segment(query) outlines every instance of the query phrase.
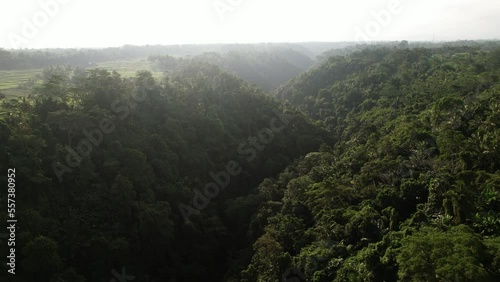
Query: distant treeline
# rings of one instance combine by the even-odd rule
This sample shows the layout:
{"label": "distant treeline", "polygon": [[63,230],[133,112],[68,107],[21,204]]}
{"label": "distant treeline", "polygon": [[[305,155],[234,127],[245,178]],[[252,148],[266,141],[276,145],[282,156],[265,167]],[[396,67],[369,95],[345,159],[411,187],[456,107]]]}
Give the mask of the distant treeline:
{"label": "distant treeline", "polygon": [[[204,53],[194,57],[191,60],[209,63],[218,66],[250,83],[258,86],[265,91],[272,91],[292,78],[305,71],[314,64],[314,61],[308,56],[293,49],[276,48],[266,52],[262,51],[231,51],[227,53],[220,53],[214,52]],[[174,70],[188,61],[182,58],[177,58],[169,55],[159,56],[149,56],[149,61],[153,62],[156,68],[165,72],[169,72]]]}
{"label": "distant treeline", "polygon": [[[390,46],[395,46],[401,44],[400,42],[383,42],[369,45],[362,42],[311,42],[309,43],[276,43],[242,44],[168,45],[156,45],[140,46],[126,45],[122,47],[116,47],[100,49],[32,49],[14,50],[0,49],[0,70],[40,69],[55,65],[69,65],[75,67],[90,67],[99,62],[140,58],[146,58],[150,56],[167,55],[182,57],[197,56],[204,53],[219,53],[223,54],[233,52],[268,52],[272,53],[281,50],[294,50],[314,60],[317,56],[327,52],[327,56],[347,54],[369,46]],[[410,47],[423,47],[430,48],[465,46],[490,49],[500,45],[498,41],[458,41],[456,42],[437,43],[425,42],[411,42]]]}
{"label": "distant treeline", "polygon": [[[33,95],[0,101],[0,183],[8,184],[7,169],[15,169],[16,219],[20,220],[16,240],[16,282],[112,282],[114,273],[132,276],[134,282],[170,281],[241,282],[311,281],[316,282],[374,281],[500,281],[500,48],[494,50],[495,42],[454,44],[428,49],[406,41],[386,43],[384,47],[363,46],[342,50],[347,54],[330,57],[296,77],[272,95],[228,73],[227,68],[239,73],[249,66],[285,68],[272,60],[298,62],[301,55],[285,56],[256,50],[207,54],[180,60],[173,56],[150,57],[171,70],[159,80],[151,72],[141,71],[134,77],[122,77],[118,72],[99,69],[52,67],[41,74],[43,82],[33,86]],[[0,264],[0,281],[8,281],[7,264]],[[9,190],[0,188],[0,202],[7,203]],[[1,242],[0,254],[13,253],[5,242]],[[7,222],[8,212],[1,212],[0,221]]]}
{"label": "distant treeline", "polygon": [[[12,50],[0,49],[0,70],[11,70],[45,68],[51,65],[67,65],[83,67],[92,66],[93,63],[108,61],[141,58],[145,58],[156,55],[195,56],[207,52],[212,52],[223,53],[233,51],[250,52],[263,51],[267,51],[278,48],[293,49],[312,57],[337,46],[344,47],[345,44],[327,43],[323,44],[318,43],[304,44],[290,44],[284,43],[282,44],[225,44],[201,45],[139,46],[125,45],[127,46],[101,49],[50,49],[28,50]],[[312,45],[313,52],[307,48]]]}

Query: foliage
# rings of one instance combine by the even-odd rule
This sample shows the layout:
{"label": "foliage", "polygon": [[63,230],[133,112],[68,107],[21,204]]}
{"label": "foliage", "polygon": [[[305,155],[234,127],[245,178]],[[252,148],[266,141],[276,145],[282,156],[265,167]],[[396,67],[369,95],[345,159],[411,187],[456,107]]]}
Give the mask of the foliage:
{"label": "foliage", "polygon": [[[20,203],[17,212],[22,228],[18,234],[19,281],[110,281],[110,270],[126,268],[136,281],[280,281],[287,274],[296,274],[295,280],[322,281],[497,281],[500,276],[500,204],[500,148],[500,98],[498,51],[493,43],[469,43],[464,46],[454,44],[436,48],[417,48],[412,44],[360,47],[323,59],[323,63],[291,80],[272,96],[206,61],[222,64],[245,61],[251,65],[275,65],[274,57],[245,51],[183,60],[160,80],[145,70],[130,78],[107,70],[49,69],[31,97],[1,100],[0,133],[0,167],[16,169],[16,198]],[[185,220],[178,206],[194,203],[208,183],[228,183]],[[242,170],[228,178],[223,176],[230,162],[238,163]],[[285,125],[265,142],[271,124]],[[171,64],[176,60],[169,57],[162,63]],[[6,254],[5,243],[0,248]]]}

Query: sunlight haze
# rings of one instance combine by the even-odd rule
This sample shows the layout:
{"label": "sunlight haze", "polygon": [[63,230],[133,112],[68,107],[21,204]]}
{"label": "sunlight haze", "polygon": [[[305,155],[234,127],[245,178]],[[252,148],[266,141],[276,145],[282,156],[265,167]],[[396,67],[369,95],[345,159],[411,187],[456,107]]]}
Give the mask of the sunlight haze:
{"label": "sunlight haze", "polygon": [[[109,0],[105,1],[51,0],[4,1],[0,5],[0,27],[1,31],[0,47],[8,48],[97,47],[121,46],[127,44],[140,45],[171,44],[232,43],[328,41],[355,41],[360,39],[357,32],[371,29],[372,35],[366,34],[364,41],[404,40],[441,41],[468,39],[499,39],[498,27],[500,23],[500,2],[495,0],[445,0],[441,1],[381,0],[334,1],[328,0],[297,1],[291,0],[193,0],[173,1],[147,0],[137,1]],[[390,4],[397,5],[399,13],[386,13]],[[50,6],[48,13],[41,7],[43,3],[56,3],[57,7]],[[373,26],[377,14],[381,20],[378,24],[379,30]],[[27,21],[35,26],[36,32],[27,27]]]}

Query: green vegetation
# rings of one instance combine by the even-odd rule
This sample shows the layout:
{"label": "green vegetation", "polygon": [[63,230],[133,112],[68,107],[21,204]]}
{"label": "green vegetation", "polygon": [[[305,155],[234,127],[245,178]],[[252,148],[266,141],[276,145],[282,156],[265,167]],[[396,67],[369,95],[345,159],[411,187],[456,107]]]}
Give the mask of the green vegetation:
{"label": "green vegetation", "polygon": [[30,81],[35,79],[37,73],[39,73],[43,70],[37,69],[32,70],[0,71],[0,89],[4,95],[5,94],[7,98],[13,98],[24,95],[30,92],[29,90],[20,88],[19,86],[25,83],[29,83]]}
{"label": "green vegetation", "polygon": [[[44,74],[44,69],[30,69],[28,70],[18,70],[0,71],[0,89],[7,98],[14,98],[27,95],[32,94],[32,88],[39,84],[43,79],[47,79],[48,74]],[[134,77],[138,71],[150,71],[156,79],[161,79],[164,73],[156,71],[152,68],[150,63],[144,59],[131,59],[129,60],[123,60],[103,62],[92,65],[87,69],[92,69],[96,68],[105,69],[111,71],[116,71],[124,77]]]}
{"label": "green vegetation", "polygon": [[[45,270],[37,279],[41,281],[75,270],[89,281],[108,281],[110,270],[131,264],[140,282],[153,277],[176,277],[193,281],[222,279],[231,254],[237,254],[240,247],[252,243],[245,236],[245,227],[235,223],[249,221],[258,199],[246,209],[230,204],[230,200],[251,194],[260,181],[279,172],[293,159],[314,149],[327,140],[326,132],[314,126],[302,115],[284,107],[255,88],[211,65],[193,62],[185,65],[176,73],[162,82],[158,81],[148,72],[139,72],[135,78],[124,78],[117,73],[99,69],[86,72],[64,68],[54,68],[46,71],[49,76],[36,90],[36,96],[3,102],[3,107],[10,113],[0,122],[2,167],[16,167],[17,200],[23,199],[22,208],[16,212],[24,226],[18,237],[19,255],[18,276],[30,281],[37,275],[31,267],[40,263]],[[191,202],[194,189],[201,189],[212,180],[209,173],[221,171],[231,159],[240,163],[243,172],[233,177],[223,192],[198,214],[185,221],[177,206]],[[239,145],[269,126],[275,117],[285,111],[294,116],[290,124],[269,143],[254,151],[246,149],[241,153]],[[70,161],[68,146],[78,151],[82,142],[93,142],[90,155],[82,152],[77,165]],[[51,256],[58,256],[60,260],[47,260],[37,256],[46,248],[38,249],[39,241],[47,245]],[[104,119],[112,123],[114,131],[103,133],[101,124]],[[146,100],[138,102],[134,97],[143,95]],[[249,162],[248,154],[257,153]],[[235,214],[226,214],[231,209]]]}
{"label": "green vegetation", "polygon": [[0,89],[3,89],[1,90],[17,87],[20,81],[26,81],[30,78],[32,77],[28,76],[27,76],[25,71],[12,72],[8,72],[2,71],[1,73],[0,71],[1,78],[0,85]]}
{"label": "green vegetation", "polygon": [[[4,113],[0,117],[0,164],[3,169],[16,168],[16,198],[19,223],[16,281],[79,282],[112,280],[111,270],[123,269],[138,281],[317,281],[498,281],[500,277],[500,77],[500,48],[489,43],[433,48],[413,48],[412,44],[358,47],[320,58],[322,63],[291,80],[271,95],[235,76],[245,67],[229,69],[229,61],[243,65],[289,69],[288,63],[277,65],[266,60],[274,56],[257,52],[214,54],[182,59],[162,54],[147,61],[100,63],[98,69],[55,67],[43,70],[31,96],[0,100]],[[161,77],[148,70],[129,76],[135,67],[168,71]],[[291,75],[283,69],[282,77],[270,79],[273,84]],[[7,276],[6,265],[1,266],[0,280]],[[7,253],[7,244],[0,245],[0,252]],[[6,202],[6,191],[2,191],[0,201]],[[236,169],[228,169],[228,163],[237,163]],[[0,213],[0,220],[6,222],[6,213]],[[7,182],[5,173],[0,182]]]}
{"label": "green vegetation", "polygon": [[163,74],[162,72],[154,70],[150,62],[144,59],[137,59],[133,60],[123,60],[103,62],[97,63],[93,68],[105,69],[111,71],[117,71],[121,76],[126,77],[134,77],[138,71],[148,71],[152,73],[155,78],[160,79],[162,78]]}
{"label": "green vegetation", "polygon": [[[500,170],[499,130],[500,117],[499,50],[489,51],[461,47],[440,49],[369,49],[346,56],[331,57],[323,65],[300,76],[277,94],[310,115],[340,139],[334,146],[323,146],[319,152],[309,154],[299,162],[291,166],[276,179],[265,180],[259,187],[260,191],[281,190],[281,196],[269,199],[261,208],[256,217],[261,221],[263,237],[277,247],[260,254],[259,244],[255,242],[252,262],[244,272],[244,281],[277,281],[288,267],[297,267],[312,281],[497,281],[500,274],[498,266],[498,236],[500,232]],[[275,256],[276,266],[264,260]],[[288,263],[280,262],[285,255]]]}
{"label": "green vegetation", "polygon": [[[117,72],[124,77],[133,77],[139,71],[150,71],[156,79],[162,79],[165,72],[173,71],[181,62],[194,60],[217,65],[223,69],[267,91],[272,91],[292,78],[309,68],[314,62],[309,56],[316,54],[299,44],[280,44],[256,45],[202,45],[170,46],[126,46],[119,48],[109,48],[101,50],[85,49],[80,50],[66,49],[59,49],[39,51],[35,50],[17,51],[0,49],[0,90],[9,98],[14,98],[31,94],[31,89],[43,79],[47,79],[47,75],[41,74],[43,70],[58,67],[69,67],[73,69],[84,69],[89,70],[98,68]],[[318,48],[321,50],[336,44],[329,44]],[[170,59],[171,63],[165,63]]]}

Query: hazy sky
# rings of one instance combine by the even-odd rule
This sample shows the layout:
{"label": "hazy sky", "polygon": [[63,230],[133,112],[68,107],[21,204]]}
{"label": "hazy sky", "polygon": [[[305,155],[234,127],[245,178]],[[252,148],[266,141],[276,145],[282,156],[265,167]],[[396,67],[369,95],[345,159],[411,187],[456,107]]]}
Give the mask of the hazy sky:
{"label": "hazy sky", "polygon": [[7,48],[23,47],[32,48],[61,47],[105,47],[110,46],[158,44],[224,43],[326,41],[385,40],[431,40],[442,41],[462,39],[500,39],[500,1],[496,0],[304,0],[21,0],[0,0],[0,47]]}

